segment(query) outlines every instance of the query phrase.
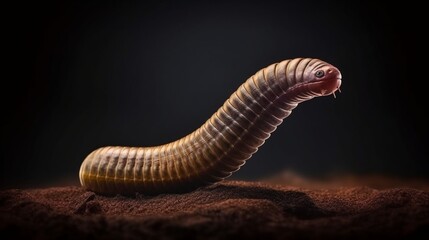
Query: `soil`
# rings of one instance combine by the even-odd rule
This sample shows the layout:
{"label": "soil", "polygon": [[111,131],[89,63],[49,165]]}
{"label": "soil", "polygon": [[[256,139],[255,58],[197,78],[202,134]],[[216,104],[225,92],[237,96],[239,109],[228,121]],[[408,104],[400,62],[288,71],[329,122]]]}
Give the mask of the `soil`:
{"label": "soil", "polygon": [[392,187],[381,189],[364,186],[328,187],[315,187],[280,184],[271,182],[224,181],[215,185],[184,194],[165,194],[154,196],[146,196],[140,193],[133,196],[101,196],[77,186],[71,186],[30,189],[9,189],[0,191],[0,232],[2,237],[7,236],[11,239],[369,239],[373,238],[392,239],[429,239],[429,193],[427,189],[404,187]]}

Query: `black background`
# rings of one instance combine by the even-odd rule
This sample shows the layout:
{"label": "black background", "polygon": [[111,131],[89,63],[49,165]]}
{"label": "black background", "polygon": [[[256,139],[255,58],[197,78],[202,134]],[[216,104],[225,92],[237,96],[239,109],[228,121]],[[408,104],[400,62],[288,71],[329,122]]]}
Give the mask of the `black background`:
{"label": "black background", "polygon": [[216,111],[237,87],[258,70],[278,61],[298,57],[320,58],[338,67],[343,75],[342,93],[334,97],[318,98],[300,105],[263,146],[233,177],[240,179],[257,179],[280,173],[288,169],[309,176],[343,173],[358,174],[381,174],[400,177],[427,177],[429,169],[426,139],[428,132],[424,91],[428,69],[419,66],[425,51],[418,29],[423,20],[420,8],[411,2],[401,5],[385,5],[367,1],[277,1],[243,2],[203,1],[174,3],[165,1],[105,2],[78,1],[36,2],[3,6],[5,17],[3,32],[5,59],[2,89],[2,118],[1,187],[24,187],[78,183],[78,170],[85,156],[96,148],[108,145],[149,146],[162,144],[184,136],[197,128]]}

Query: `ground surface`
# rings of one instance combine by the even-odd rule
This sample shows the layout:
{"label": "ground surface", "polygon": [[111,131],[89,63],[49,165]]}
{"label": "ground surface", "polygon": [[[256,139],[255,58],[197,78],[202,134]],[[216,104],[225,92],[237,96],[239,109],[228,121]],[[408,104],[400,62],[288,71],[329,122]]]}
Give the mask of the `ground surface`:
{"label": "ground surface", "polygon": [[76,186],[36,189],[9,189],[0,192],[0,230],[2,236],[10,236],[12,240],[20,237],[30,239],[367,239],[371,238],[394,239],[429,239],[429,190],[420,188],[392,187],[382,189],[355,186],[315,188],[307,187],[293,187],[289,185],[269,183],[236,181],[224,181],[224,182],[186,194],[168,194],[149,197],[141,195],[130,197],[117,196],[111,197],[100,196]]}

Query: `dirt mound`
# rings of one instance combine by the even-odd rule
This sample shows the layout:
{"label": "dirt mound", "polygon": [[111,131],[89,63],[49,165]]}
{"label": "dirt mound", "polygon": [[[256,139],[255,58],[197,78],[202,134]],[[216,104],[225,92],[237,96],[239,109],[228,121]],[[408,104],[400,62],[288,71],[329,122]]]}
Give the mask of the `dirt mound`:
{"label": "dirt mound", "polygon": [[0,191],[0,230],[3,235],[32,239],[194,239],[327,239],[367,239],[373,237],[382,237],[386,239],[418,238],[429,239],[429,191],[408,188],[395,188],[379,190],[366,187],[351,187],[316,189],[294,187],[256,182],[226,181],[185,194],[167,194],[152,196],[137,194],[132,197],[117,196],[111,197],[97,195],[78,187],[64,187],[20,190],[16,189]]}

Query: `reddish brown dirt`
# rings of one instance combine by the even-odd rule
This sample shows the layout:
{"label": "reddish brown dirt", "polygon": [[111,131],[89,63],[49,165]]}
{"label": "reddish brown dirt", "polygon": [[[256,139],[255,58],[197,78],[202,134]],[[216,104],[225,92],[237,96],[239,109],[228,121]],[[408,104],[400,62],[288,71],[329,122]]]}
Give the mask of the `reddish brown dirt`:
{"label": "reddish brown dirt", "polygon": [[373,238],[390,239],[429,239],[429,191],[412,188],[391,188],[379,190],[367,187],[343,187],[314,189],[255,182],[231,181],[224,182],[186,194],[167,194],[155,196],[138,195],[131,197],[116,196],[112,197],[100,196],[79,187],[62,187],[24,190],[16,189],[4,190],[0,192],[0,226],[1,236],[8,236],[12,239],[200,239],[369,239]]}

